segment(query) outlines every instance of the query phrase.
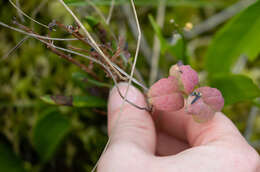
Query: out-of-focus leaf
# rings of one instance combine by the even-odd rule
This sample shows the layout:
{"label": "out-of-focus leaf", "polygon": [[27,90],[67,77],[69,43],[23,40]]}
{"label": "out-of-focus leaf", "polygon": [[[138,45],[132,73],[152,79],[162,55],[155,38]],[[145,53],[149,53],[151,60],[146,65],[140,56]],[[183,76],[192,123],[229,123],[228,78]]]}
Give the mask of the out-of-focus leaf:
{"label": "out-of-focus leaf", "polygon": [[151,24],[157,36],[160,41],[161,47],[161,51],[164,55],[166,51],[167,51],[168,47],[169,46],[167,41],[163,36],[162,31],[161,33],[161,29],[158,25],[154,19],[152,15],[150,15],[148,16]]}
{"label": "out-of-focus leaf", "polygon": [[103,99],[99,98],[95,96],[77,96],[73,97],[73,106],[78,107],[106,107],[107,105],[107,101]]}
{"label": "out-of-focus leaf", "polygon": [[184,59],[186,55],[185,56],[186,51],[185,53],[185,47],[184,49],[185,44],[183,39],[181,35],[179,34],[175,34],[174,40],[172,41],[175,41],[170,44],[168,50],[169,48],[169,52],[179,60],[181,60],[186,64],[187,64],[187,60],[185,59]]}
{"label": "out-of-focus leaf", "polygon": [[168,52],[178,60],[183,60],[184,62],[184,45],[184,41],[180,34],[176,34],[176,39],[174,40],[175,42],[171,44],[171,43],[166,40],[163,36],[161,29],[158,25],[154,19],[152,15],[149,15],[149,19],[152,26],[157,36],[160,41],[161,48],[161,52],[163,55],[167,52]]}
{"label": "out-of-focus leaf", "polygon": [[0,143],[0,171],[7,172],[23,172],[27,171],[23,168],[22,161],[22,160],[17,157],[11,150],[9,147],[2,143]]}
{"label": "out-of-focus leaf", "polygon": [[51,159],[57,149],[59,145],[70,129],[71,126],[69,120],[63,116],[57,111],[52,111],[52,112],[42,116],[37,122],[34,129],[33,134],[33,138],[32,140],[35,148],[41,158],[42,162],[46,162]]}
{"label": "out-of-focus leaf", "polygon": [[59,105],[76,107],[80,108],[87,107],[91,108],[106,107],[107,103],[105,100],[95,96],[88,96],[90,95],[82,96],[53,96],[47,95],[42,97],[41,96],[41,101],[42,100],[46,103],[53,105]]}
{"label": "out-of-focus leaf", "polygon": [[42,96],[41,99],[43,101],[46,103],[53,105],[57,105],[72,106],[73,104],[73,97],[71,96],[55,96],[45,95],[47,96]]}
{"label": "out-of-focus leaf", "polygon": [[258,99],[253,100],[253,104],[258,107],[260,108],[260,98],[256,98]]}
{"label": "out-of-focus leaf", "polygon": [[97,81],[90,78],[87,74],[80,72],[76,72],[72,74],[72,78],[76,80],[78,80],[87,84],[90,84],[92,86],[104,87],[108,88],[112,88],[113,86],[109,84]]}
{"label": "out-of-focus leaf", "polygon": [[218,76],[212,77],[211,86],[219,89],[222,93],[225,99],[225,105],[228,105],[247,100],[252,100],[258,97],[260,97],[260,90],[257,86],[257,85],[253,83],[252,79],[242,75],[222,75]]}
{"label": "out-of-focus leaf", "polygon": [[[219,7],[223,7],[227,5],[222,2],[211,2],[204,0],[167,0],[166,2],[167,6],[188,6],[197,7],[208,6]],[[137,5],[148,6],[157,6],[159,2],[159,0],[139,0],[135,1],[136,6]],[[88,5],[88,2],[83,0],[64,0],[65,3],[72,6],[83,6]],[[111,0],[91,0],[97,5],[111,5]],[[115,3],[116,5],[120,5],[124,4],[129,3],[129,0],[116,0]]]}
{"label": "out-of-focus leaf", "polygon": [[223,73],[227,73],[231,71],[232,66],[239,57],[240,55],[244,55],[248,56],[250,60],[254,60],[257,55],[260,51],[260,17],[260,1],[258,1],[252,5],[235,17],[217,33],[208,50],[206,58],[206,67],[209,73],[212,74]]}
{"label": "out-of-focus leaf", "polygon": [[88,16],[85,18],[88,24],[92,27],[94,27],[100,23],[101,22],[97,19],[91,16]]}

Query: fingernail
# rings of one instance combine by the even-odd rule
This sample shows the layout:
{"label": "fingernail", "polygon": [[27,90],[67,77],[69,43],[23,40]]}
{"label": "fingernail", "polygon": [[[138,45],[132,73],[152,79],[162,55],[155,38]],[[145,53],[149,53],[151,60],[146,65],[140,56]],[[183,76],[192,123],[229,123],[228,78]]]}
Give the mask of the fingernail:
{"label": "fingernail", "polygon": [[[111,112],[117,111],[118,109],[122,107],[123,102],[123,98],[119,95],[117,87],[115,86],[110,92],[109,99],[108,110]],[[134,103],[138,103],[138,98],[142,96],[142,95],[135,87],[131,86],[129,86],[129,88],[126,98],[127,96],[127,100],[130,101]],[[128,87],[128,83],[120,83],[119,82],[118,87],[122,95],[125,96]]]}

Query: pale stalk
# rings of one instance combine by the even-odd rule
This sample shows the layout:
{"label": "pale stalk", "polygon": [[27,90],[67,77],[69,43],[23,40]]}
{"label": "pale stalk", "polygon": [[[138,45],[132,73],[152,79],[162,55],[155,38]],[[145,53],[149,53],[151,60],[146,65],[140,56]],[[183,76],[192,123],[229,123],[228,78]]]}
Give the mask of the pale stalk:
{"label": "pale stalk", "polygon": [[[130,0],[133,10],[137,26],[138,31],[138,35],[137,46],[134,61],[131,71],[130,77],[126,91],[121,108],[115,123],[111,130],[111,136],[110,136],[106,145],[101,155],[102,156],[106,151],[110,143],[111,139],[114,135],[114,130],[116,129],[118,122],[119,122],[122,115],[123,109],[124,106],[126,101],[130,86],[132,82],[135,69],[137,61],[140,48],[141,36],[141,31],[139,22],[135,6],[133,0]],[[96,169],[100,160],[100,157],[99,159],[93,168],[91,172],[94,172]]]}
{"label": "pale stalk", "polygon": [[104,59],[112,69],[120,78],[120,79],[125,80],[126,78],[121,75],[116,69],[113,65],[111,61],[109,59],[103,52],[97,44],[91,35],[86,29],[79,19],[77,17],[72,11],[64,2],[63,0],[59,0],[59,1],[72,16],[80,27],[81,27],[87,37],[93,45],[93,47]]}
{"label": "pale stalk", "polygon": [[50,28],[46,25],[39,22],[32,18],[24,12],[18,7],[15,5],[17,4],[15,4],[10,0],[9,1],[13,7],[17,9],[18,12],[22,14],[29,19],[38,24],[48,29]]}
{"label": "pale stalk", "polygon": [[114,9],[115,4],[115,0],[112,0],[111,3],[108,16],[106,20],[106,23],[108,26],[111,20]]}
{"label": "pale stalk", "polygon": [[[154,40],[153,53],[151,67],[150,74],[150,78],[149,85],[152,85],[156,80],[158,76],[158,66],[160,55],[160,41],[157,35],[155,33],[154,38]],[[156,21],[159,27],[162,28],[164,23],[165,17],[166,0],[162,0],[159,2],[159,6],[157,12],[157,17]]]}

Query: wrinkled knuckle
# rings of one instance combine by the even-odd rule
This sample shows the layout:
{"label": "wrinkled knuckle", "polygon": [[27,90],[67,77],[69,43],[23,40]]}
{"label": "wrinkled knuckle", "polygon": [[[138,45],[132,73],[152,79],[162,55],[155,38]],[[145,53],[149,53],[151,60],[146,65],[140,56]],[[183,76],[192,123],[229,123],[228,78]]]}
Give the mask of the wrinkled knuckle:
{"label": "wrinkled knuckle", "polygon": [[127,125],[125,126],[128,127],[132,129],[136,130],[136,132],[145,133],[149,132],[153,130],[153,126],[149,125],[151,124],[146,122],[148,120],[146,119],[140,118],[138,119],[134,118],[130,118],[123,124]]}

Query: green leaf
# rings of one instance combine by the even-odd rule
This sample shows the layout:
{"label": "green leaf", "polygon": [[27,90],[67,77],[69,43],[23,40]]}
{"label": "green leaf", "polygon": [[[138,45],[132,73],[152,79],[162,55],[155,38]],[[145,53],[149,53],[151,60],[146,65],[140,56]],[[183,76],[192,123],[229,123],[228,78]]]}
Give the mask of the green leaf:
{"label": "green leaf", "polygon": [[92,79],[86,74],[81,72],[76,72],[72,74],[72,78],[81,82],[82,84],[82,82],[90,84],[92,86],[104,87],[108,88],[112,88],[113,86],[107,83],[100,82]]}
{"label": "green leaf", "polygon": [[94,96],[87,95],[85,96],[53,96],[47,95],[42,97],[41,96],[41,100],[48,104],[55,105],[70,106],[80,108],[86,107],[91,108],[99,108],[106,107],[107,103],[104,99]]}
{"label": "green leaf", "polygon": [[187,61],[185,60],[184,59],[184,41],[181,35],[179,34],[177,34],[175,35],[179,37],[177,39],[176,37],[176,42],[172,44],[165,39],[162,33],[161,29],[158,25],[154,19],[152,15],[150,15],[148,16],[151,24],[159,40],[160,40],[161,50],[162,55],[165,55],[166,52],[168,52],[178,60]]}
{"label": "green leaf", "polygon": [[92,28],[99,24],[101,22],[99,20],[91,16],[86,16],[85,19],[87,22],[91,27]]}
{"label": "green leaf", "polygon": [[184,41],[181,35],[180,34],[176,34],[174,35],[178,38],[174,38],[177,40],[175,40],[176,42],[172,44],[169,44],[169,45],[168,49],[171,54],[175,57],[176,57],[178,61],[181,60],[185,63],[183,64],[187,64],[187,60],[185,58],[186,54],[185,56],[186,51],[185,53],[185,46],[184,48],[185,44]]}
{"label": "green leaf", "polygon": [[33,144],[40,157],[41,158],[42,162],[46,162],[51,159],[58,147],[61,142],[69,131],[71,126],[69,120],[60,114],[59,113],[59,112],[55,110],[50,113],[46,113],[48,114],[42,116],[37,122],[33,131],[33,139],[32,137]]}
{"label": "green leaf", "polygon": [[225,100],[225,104],[228,105],[247,100],[254,101],[252,100],[260,96],[260,90],[257,86],[257,85],[253,83],[252,79],[248,78],[247,76],[239,75],[220,75],[212,78],[211,85],[213,87],[217,88],[221,91],[223,95]]}
{"label": "green leaf", "polygon": [[157,36],[160,41],[161,49],[162,54],[165,54],[166,50],[167,52],[168,46],[169,46],[167,41],[163,36],[162,31],[161,33],[161,29],[158,25],[154,19],[152,15],[147,16],[149,17],[149,20]]}
{"label": "green leaf", "polygon": [[0,167],[1,171],[6,172],[23,172],[27,171],[23,168],[22,160],[17,157],[12,151],[9,147],[2,143],[0,143]]}
{"label": "green leaf", "polygon": [[73,100],[73,106],[78,107],[105,107],[107,106],[107,101],[103,99],[99,98],[95,96],[75,96]]}
{"label": "green leaf", "polygon": [[253,100],[253,104],[259,108],[260,108],[260,101],[258,97],[257,99]]}
{"label": "green leaf", "polygon": [[248,56],[250,60],[254,60],[257,56],[260,51],[260,17],[260,1],[258,1],[252,5],[241,13],[235,17],[218,32],[212,42],[208,50],[206,57],[206,67],[209,73],[209,74],[226,73],[230,73],[232,66],[236,61],[240,55],[244,55]]}

